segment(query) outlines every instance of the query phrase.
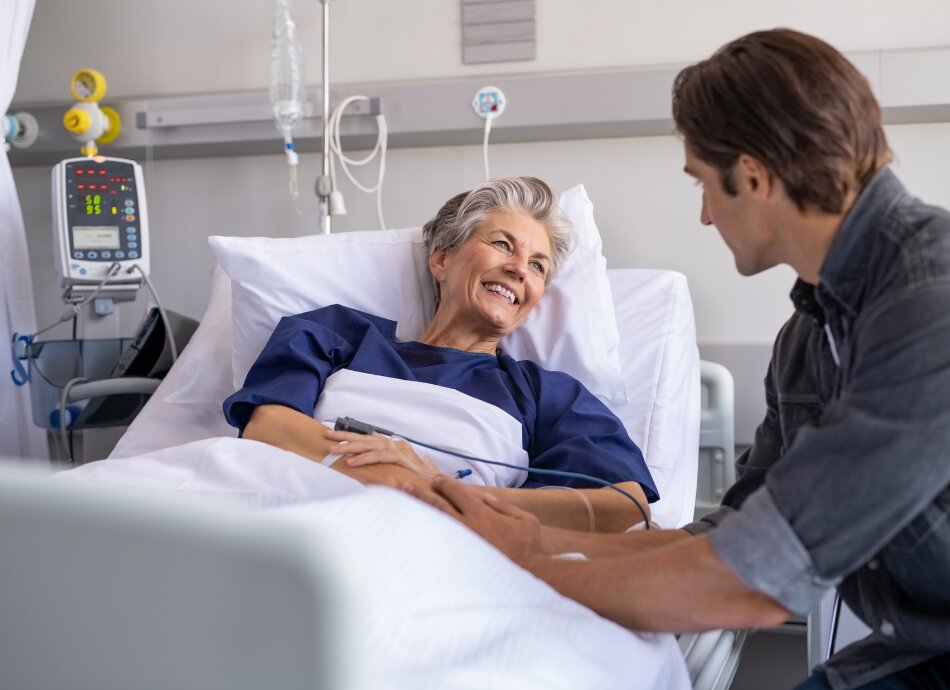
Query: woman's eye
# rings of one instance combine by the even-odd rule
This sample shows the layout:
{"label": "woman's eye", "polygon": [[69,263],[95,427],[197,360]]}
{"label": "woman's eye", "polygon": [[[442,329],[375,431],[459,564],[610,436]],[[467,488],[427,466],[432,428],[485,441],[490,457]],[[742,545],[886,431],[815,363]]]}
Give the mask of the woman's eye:
{"label": "woman's eye", "polygon": [[532,261],[530,264],[534,270],[538,272],[543,275],[545,274],[545,265],[538,261]]}
{"label": "woman's eye", "polygon": [[510,251],[510,246],[508,242],[504,240],[493,240],[493,245],[506,252]]}

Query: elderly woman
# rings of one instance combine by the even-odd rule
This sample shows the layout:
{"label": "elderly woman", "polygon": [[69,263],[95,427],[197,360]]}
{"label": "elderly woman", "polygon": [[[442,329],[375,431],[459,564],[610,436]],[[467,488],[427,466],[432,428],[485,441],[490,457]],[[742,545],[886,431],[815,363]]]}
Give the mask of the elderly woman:
{"label": "elderly woman", "polygon": [[[548,281],[570,248],[573,228],[560,214],[552,190],[539,179],[524,177],[492,180],[449,200],[423,229],[438,309],[419,342],[397,342],[394,322],[337,305],[282,319],[246,379],[244,387],[224,402],[227,421],[242,430],[243,437],[269,443],[317,461],[341,456],[331,467],[358,480],[427,492],[430,478],[439,470],[427,458],[420,458],[408,444],[377,435],[368,436],[332,431],[312,416],[329,376],[342,369],[448,387],[501,409],[520,423],[529,468],[566,470],[593,475],[617,485],[644,505],[659,498],[642,456],[618,419],[578,381],[563,373],[547,371],[531,361],[515,361],[500,351],[499,340],[519,327],[542,298]],[[505,497],[537,515],[543,523],[558,526],[619,532],[642,518],[636,506],[620,493],[580,480],[529,474],[521,488],[485,486],[483,490]],[[541,487],[562,488],[568,491],[535,491]]]}

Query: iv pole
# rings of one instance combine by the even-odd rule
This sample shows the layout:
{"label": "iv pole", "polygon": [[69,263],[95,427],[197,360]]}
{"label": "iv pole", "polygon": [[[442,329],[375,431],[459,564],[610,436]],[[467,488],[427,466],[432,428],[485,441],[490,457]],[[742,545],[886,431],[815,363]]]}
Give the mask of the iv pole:
{"label": "iv pole", "polygon": [[316,180],[316,193],[320,201],[320,228],[322,234],[330,234],[331,230],[330,203],[330,195],[332,191],[332,184],[330,176],[330,103],[329,78],[329,4],[330,0],[319,0],[323,6],[323,82],[322,86],[323,94],[323,150],[322,175]]}

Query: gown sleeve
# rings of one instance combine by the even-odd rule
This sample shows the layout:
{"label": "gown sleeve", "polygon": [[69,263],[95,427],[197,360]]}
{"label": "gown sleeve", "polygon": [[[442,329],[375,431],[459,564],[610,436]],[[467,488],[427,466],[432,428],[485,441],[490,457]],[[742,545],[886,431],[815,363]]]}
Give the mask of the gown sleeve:
{"label": "gown sleeve", "polygon": [[346,366],[352,358],[358,343],[372,324],[354,311],[335,305],[313,311],[281,319],[249,372],[241,389],[226,399],[223,406],[227,422],[243,431],[256,407],[265,404],[281,404],[308,415],[312,415],[315,404],[330,374]]}
{"label": "gown sleeve", "polygon": [[[630,438],[621,421],[597,398],[575,379],[566,374],[544,370],[529,362],[519,362],[534,391],[537,407],[529,449],[530,465],[536,468],[572,471],[590,475],[612,483],[634,481],[641,485],[650,503],[659,499],[658,491],[640,450]],[[530,473],[524,487],[556,485],[584,488],[593,488],[601,485],[581,479]]]}

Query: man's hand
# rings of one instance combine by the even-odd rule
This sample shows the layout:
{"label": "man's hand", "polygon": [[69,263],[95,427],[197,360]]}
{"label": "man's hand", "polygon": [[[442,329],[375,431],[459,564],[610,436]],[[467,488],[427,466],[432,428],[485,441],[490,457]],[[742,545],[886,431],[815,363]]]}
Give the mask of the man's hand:
{"label": "man's hand", "polygon": [[431,486],[439,503],[432,502],[429,495],[419,495],[422,499],[452,515],[487,541],[495,546],[511,559],[525,567],[533,560],[544,556],[541,546],[540,523],[534,515],[476,488],[467,486],[444,475],[438,475],[432,482]]}

